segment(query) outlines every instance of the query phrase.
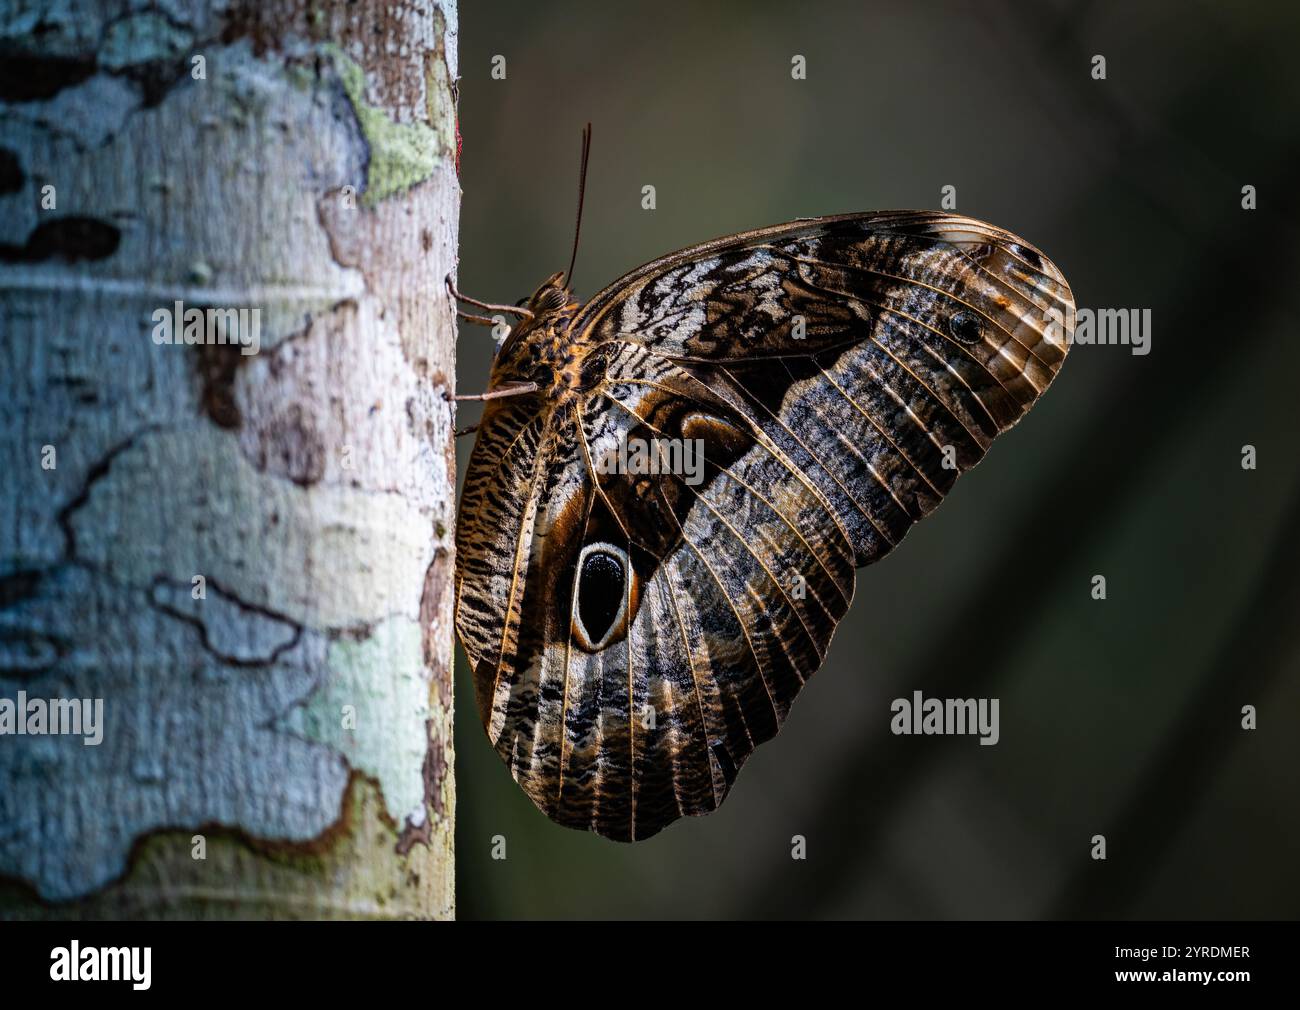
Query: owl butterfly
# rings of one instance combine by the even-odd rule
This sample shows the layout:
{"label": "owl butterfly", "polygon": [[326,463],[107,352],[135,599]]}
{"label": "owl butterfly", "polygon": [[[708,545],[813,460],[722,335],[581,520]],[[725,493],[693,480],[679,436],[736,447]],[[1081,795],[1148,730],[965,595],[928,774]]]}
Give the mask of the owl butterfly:
{"label": "owl butterfly", "polygon": [[[1068,352],[1060,321],[1073,313],[1072,295],[1061,272],[1040,252],[1012,233],[974,219],[929,211],[889,211],[801,220],[696,245],[639,267],[580,306],[558,273],[541,285],[495,357],[489,389],[508,394],[486,402],[465,481],[456,537],[456,625],[473,670],[478,710],[490,740],[525,793],[554,821],[622,841],[647,838],[681,816],[707,813],[721,805],[754,747],[776,735],[801,687],[819,667],[853,595],[856,569],[882,558],[1040,397]],[[619,447],[682,439],[703,449],[695,474],[604,464],[632,456]]]}

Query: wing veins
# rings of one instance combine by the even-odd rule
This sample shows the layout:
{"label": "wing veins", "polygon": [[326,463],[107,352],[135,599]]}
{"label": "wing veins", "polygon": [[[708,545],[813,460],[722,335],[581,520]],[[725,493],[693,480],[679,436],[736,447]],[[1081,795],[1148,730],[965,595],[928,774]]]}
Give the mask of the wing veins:
{"label": "wing veins", "polygon": [[[896,545],[876,523],[869,510],[863,507],[819,457],[773,412],[764,405],[755,401],[827,474],[841,490],[850,503],[876,531],[881,538],[892,547]],[[788,472],[795,476],[817,497],[822,498],[822,493],[762,430],[755,419],[746,416],[754,434],[782,464]],[[653,381],[621,376],[618,381],[625,384],[635,384],[660,389],[674,395],[682,395],[680,391]],[[711,395],[718,395],[689,370],[677,368],[676,374],[686,378],[700,386]],[[830,503],[826,501],[826,510],[839,528],[847,543],[852,544],[852,540]],[[744,393],[749,391],[726,369],[720,369],[736,387]]]}
{"label": "wing veins", "polygon": [[[807,540],[791,519],[748,483],[738,476],[728,467],[724,467],[715,463],[718,469],[764,504],[767,508],[781,519],[785,524],[800,540],[810,555],[814,558],[840,594],[847,606],[850,600],[839,585],[838,581],[818,552]],[[654,425],[623,401],[607,391],[604,395],[649,428],[660,434],[665,434],[662,429]],[[830,611],[822,604],[824,611],[835,620]],[[711,462],[706,454],[705,462]]]}
{"label": "wing veins", "polygon": [[747,647],[758,671],[778,726],[783,722],[772,691],[768,681],[767,672],[754,647],[745,621],[719,577],[697,546],[686,535],[683,527],[663,495],[663,490],[659,485],[655,485],[656,490],[664,504],[666,512],[672,516],[682,538],[682,542],[690,548],[709,573],[740,627]]}

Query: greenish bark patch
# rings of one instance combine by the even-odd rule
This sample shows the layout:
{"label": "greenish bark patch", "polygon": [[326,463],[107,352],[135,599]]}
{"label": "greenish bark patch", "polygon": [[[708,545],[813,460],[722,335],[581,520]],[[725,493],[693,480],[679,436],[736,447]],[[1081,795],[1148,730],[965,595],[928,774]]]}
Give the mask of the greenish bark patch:
{"label": "greenish bark patch", "polygon": [[332,59],[369,149],[366,188],[361,202],[369,207],[394,194],[408,189],[433,175],[443,151],[443,146],[437,133],[425,123],[398,124],[381,110],[365,101],[366,82],[364,70],[336,45],[326,44],[322,49]]}
{"label": "greenish bark patch", "polygon": [[430,718],[428,670],[424,667],[422,629],[417,621],[398,617],[378,623],[362,642],[341,639],[331,644],[328,655],[331,678],[280,722],[277,728],[328,746],[345,755],[349,765],[373,777],[379,783],[390,814],[398,822],[404,817],[418,818],[424,806],[424,786],[420,772],[429,743],[426,722]]}

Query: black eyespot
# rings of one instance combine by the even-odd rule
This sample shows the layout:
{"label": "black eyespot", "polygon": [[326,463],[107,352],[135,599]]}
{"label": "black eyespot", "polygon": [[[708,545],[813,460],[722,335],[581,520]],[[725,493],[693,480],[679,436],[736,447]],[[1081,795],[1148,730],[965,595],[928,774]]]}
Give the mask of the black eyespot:
{"label": "black eyespot", "polygon": [[960,310],[950,318],[949,328],[953,337],[963,344],[970,345],[977,344],[983,337],[983,326],[980,320],[971,312]]}
{"label": "black eyespot", "polygon": [[585,556],[578,582],[578,600],[577,613],[590,642],[597,643],[604,639],[614,622],[623,604],[625,575],[622,560],[609,552],[592,551]]}
{"label": "black eyespot", "polygon": [[1017,243],[1013,243],[1009,247],[1010,252],[1036,268],[1041,268],[1042,264],[1041,258],[1037,252]]}
{"label": "black eyespot", "polygon": [[517,300],[514,304],[517,307],[523,307],[527,304],[529,300],[529,296],[524,296]]}

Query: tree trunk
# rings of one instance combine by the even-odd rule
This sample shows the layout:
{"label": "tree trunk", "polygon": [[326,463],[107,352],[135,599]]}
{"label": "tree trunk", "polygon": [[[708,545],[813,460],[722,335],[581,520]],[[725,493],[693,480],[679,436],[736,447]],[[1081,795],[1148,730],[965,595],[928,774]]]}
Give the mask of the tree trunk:
{"label": "tree trunk", "polygon": [[460,193],[455,168],[456,5],[178,0],[158,5],[0,3],[0,800],[0,914],[10,917],[449,917],[453,914],[452,631],[453,438],[447,401],[454,365],[454,317],[442,283],[454,266]]}

